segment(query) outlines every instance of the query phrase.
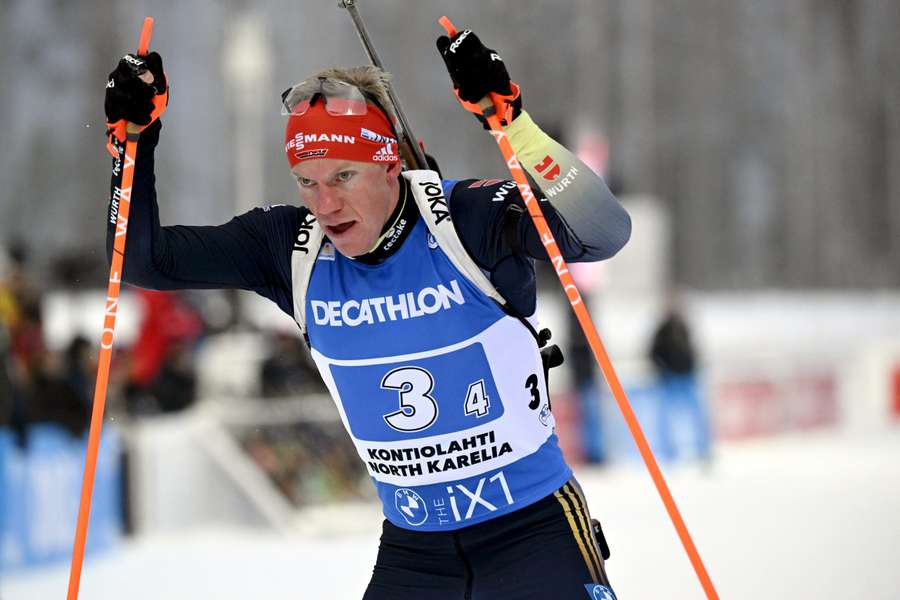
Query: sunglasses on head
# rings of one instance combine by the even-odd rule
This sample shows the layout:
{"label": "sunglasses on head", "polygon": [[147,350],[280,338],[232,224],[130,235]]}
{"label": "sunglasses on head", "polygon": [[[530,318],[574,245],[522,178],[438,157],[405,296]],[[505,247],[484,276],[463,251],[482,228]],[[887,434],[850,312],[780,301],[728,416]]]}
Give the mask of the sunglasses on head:
{"label": "sunglasses on head", "polygon": [[307,79],[289,88],[282,93],[282,115],[288,115],[299,116],[304,114],[320,99],[325,105],[326,111],[333,116],[358,116],[367,114],[368,110],[366,95],[355,85],[332,78],[322,77]]}
{"label": "sunglasses on head", "polygon": [[375,97],[353,84],[334,78],[319,76],[302,81],[285,90],[281,95],[282,103],[282,114],[286,116],[300,116],[306,113],[317,102],[321,100],[325,105],[326,112],[333,116],[360,116],[368,113],[368,103],[378,108],[387,118],[389,114]]}

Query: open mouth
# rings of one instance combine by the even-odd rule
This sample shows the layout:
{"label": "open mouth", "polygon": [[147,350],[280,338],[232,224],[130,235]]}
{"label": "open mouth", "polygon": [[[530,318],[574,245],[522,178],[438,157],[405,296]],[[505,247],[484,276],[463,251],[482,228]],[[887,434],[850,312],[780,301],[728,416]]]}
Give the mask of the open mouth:
{"label": "open mouth", "polygon": [[335,225],[329,225],[325,226],[326,232],[330,235],[340,235],[346,232],[355,225],[356,221],[350,221],[348,222],[342,223]]}

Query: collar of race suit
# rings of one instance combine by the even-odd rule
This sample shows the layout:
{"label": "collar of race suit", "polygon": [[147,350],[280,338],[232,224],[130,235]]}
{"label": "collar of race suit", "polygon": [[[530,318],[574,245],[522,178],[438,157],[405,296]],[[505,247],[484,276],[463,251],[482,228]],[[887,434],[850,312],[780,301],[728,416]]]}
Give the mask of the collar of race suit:
{"label": "collar of race suit", "polygon": [[354,258],[365,264],[379,264],[395,253],[401,246],[412,230],[419,217],[417,205],[410,197],[409,184],[402,175],[397,177],[400,184],[398,204],[385,223],[376,247],[368,253]]}

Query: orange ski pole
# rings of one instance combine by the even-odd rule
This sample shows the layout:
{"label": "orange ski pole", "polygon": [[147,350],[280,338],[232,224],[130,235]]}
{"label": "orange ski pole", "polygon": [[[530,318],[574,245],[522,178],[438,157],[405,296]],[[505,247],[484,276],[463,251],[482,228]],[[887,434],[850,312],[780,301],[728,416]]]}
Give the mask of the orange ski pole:
{"label": "orange ski pole", "polygon": [[[563,258],[515,153],[501,127],[500,116],[506,114],[507,106],[503,96],[492,93],[477,105],[460,100],[466,110],[484,115],[522,197],[567,297],[630,431],[672,522],[708,599],[718,600],[718,595],[684,522],[607,354],[587,309]],[[449,19],[444,15],[438,20],[451,38],[458,32]]]}
{"label": "orange ski pole", "polygon": [[[70,573],[67,600],[77,600],[82,569],[91,507],[92,495],[102,429],[116,318],[120,292],[130,201],[138,139],[143,127],[128,123],[126,129],[127,135],[121,187],[115,191],[119,204],[107,295],[104,322],[101,337],[97,374],[81,494]],[[143,23],[137,55],[147,55],[152,34],[153,19],[147,16]]]}

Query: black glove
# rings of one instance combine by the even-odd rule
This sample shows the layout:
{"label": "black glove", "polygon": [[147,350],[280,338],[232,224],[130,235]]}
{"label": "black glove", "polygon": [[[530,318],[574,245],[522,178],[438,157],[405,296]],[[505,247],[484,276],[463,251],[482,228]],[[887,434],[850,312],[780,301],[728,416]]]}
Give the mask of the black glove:
{"label": "black glove", "polygon": [[[108,122],[112,124],[122,119],[138,125],[148,125],[155,107],[154,96],[166,94],[168,90],[167,82],[160,55],[154,51],[145,56],[129,54],[122,58],[114,71],[110,73],[106,89],[104,108]],[[152,84],[145,83],[139,76],[148,71],[155,77]]]}
{"label": "black glove", "polygon": [[[470,30],[466,29],[456,35],[451,39],[446,36],[439,37],[436,41],[437,48],[443,59],[460,98],[471,103],[476,103],[492,92],[507,96],[513,93],[511,81],[504,62],[495,50],[485,47],[478,37]],[[517,95],[512,101],[512,119],[516,118],[521,111],[522,104],[521,96]],[[476,115],[484,122],[483,116]]]}

